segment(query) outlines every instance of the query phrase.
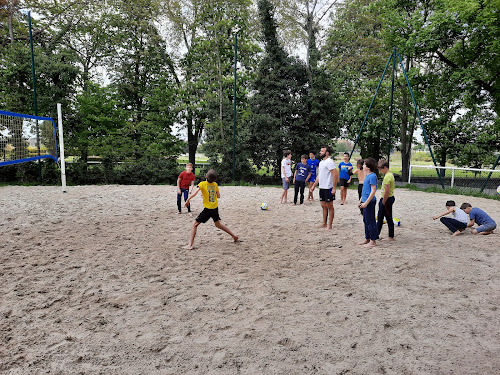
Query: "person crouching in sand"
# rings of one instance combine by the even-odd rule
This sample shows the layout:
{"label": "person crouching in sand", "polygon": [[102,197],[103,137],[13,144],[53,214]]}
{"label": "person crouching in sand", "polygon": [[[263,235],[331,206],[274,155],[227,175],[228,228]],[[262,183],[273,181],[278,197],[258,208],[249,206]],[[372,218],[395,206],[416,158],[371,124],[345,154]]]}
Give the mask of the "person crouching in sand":
{"label": "person crouching in sand", "polygon": [[189,197],[185,203],[186,208],[188,206],[191,199],[197,195],[201,189],[204,209],[195,220],[192,225],[189,242],[187,246],[183,247],[186,249],[192,250],[195,237],[196,236],[197,228],[201,223],[205,223],[212,217],[215,226],[229,234],[233,238],[234,242],[238,242],[238,237],[226,226],[220,222],[220,218],[218,210],[218,199],[220,196],[218,185],[215,181],[217,180],[217,174],[215,170],[211,169],[206,173],[206,181],[200,182],[197,188]]}

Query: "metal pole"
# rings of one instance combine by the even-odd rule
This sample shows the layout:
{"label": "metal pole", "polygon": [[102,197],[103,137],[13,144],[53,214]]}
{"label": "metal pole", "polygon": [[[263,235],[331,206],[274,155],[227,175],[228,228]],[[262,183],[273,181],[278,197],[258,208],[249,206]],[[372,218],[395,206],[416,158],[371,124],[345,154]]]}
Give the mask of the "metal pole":
{"label": "metal pole", "polygon": [[59,141],[60,152],[61,164],[61,179],[62,189],[63,193],[66,193],[66,182],[65,163],[64,144],[63,133],[62,116],[62,112],[61,105],[59,102],[57,105],[58,119]]}
{"label": "metal pole", "polygon": [[392,82],[391,89],[390,110],[389,124],[388,137],[388,144],[387,159],[388,163],[390,161],[391,147],[392,124],[393,112],[393,108],[394,86],[395,75],[396,65],[396,55],[397,51],[395,46],[393,54],[394,57],[393,61]]}
{"label": "metal pole", "polygon": [[[392,58],[393,58],[393,54],[392,52],[390,56],[385,68],[382,76],[380,80],[374,96],[372,99],[371,103],[363,121],[361,128],[358,134],[349,157],[351,158],[358,141],[363,129],[375,99],[380,88],[382,82],[385,76],[387,69]],[[394,56],[395,59],[397,57],[395,56]]]}
{"label": "metal pole", "polygon": [[[29,32],[30,42],[31,55],[32,75],[33,88],[34,104],[34,115],[36,116],[38,115],[37,110],[37,105],[36,82],[35,65],[34,56],[33,39],[32,32],[31,13],[29,10],[28,15]],[[37,156],[40,156],[40,143],[39,124],[37,119],[36,121],[37,143]],[[41,169],[41,163],[39,158],[38,160],[38,171],[39,183],[41,184],[42,180]]]}
{"label": "metal pole", "polygon": [[[483,184],[480,190],[480,192],[483,192],[487,184],[490,179],[493,172],[490,172],[487,178]],[[496,170],[495,169],[498,164],[500,160],[500,154],[499,154],[492,168],[492,170]]]}
{"label": "metal pole", "polygon": [[423,132],[424,138],[429,148],[430,153],[438,176],[441,183],[442,188],[445,189],[441,174],[438,169],[437,166],[434,155],[430,146],[423,122],[422,122],[419,110],[411,88],[411,86],[405,70],[404,67],[401,56],[398,51],[398,53],[397,54],[408,86],[412,99],[415,109],[417,113],[420,124]]}
{"label": "metal pole", "polygon": [[234,85],[233,108],[233,144],[232,167],[232,181],[235,182],[235,158],[236,136],[236,126],[237,118],[236,120],[237,96],[236,98],[237,92],[237,33],[235,33],[234,38]]}

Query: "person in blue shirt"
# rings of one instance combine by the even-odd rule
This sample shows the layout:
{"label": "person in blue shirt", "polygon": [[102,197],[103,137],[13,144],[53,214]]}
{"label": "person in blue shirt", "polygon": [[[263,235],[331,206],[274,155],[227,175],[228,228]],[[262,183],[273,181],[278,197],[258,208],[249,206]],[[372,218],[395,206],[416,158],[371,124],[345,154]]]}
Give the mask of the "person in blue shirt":
{"label": "person in blue shirt", "polygon": [[340,205],[346,204],[347,190],[350,184],[353,166],[349,161],[350,156],[349,153],[345,152],[343,158],[344,160],[338,164],[339,172],[339,182],[341,189],[341,195],[340,193],[341,200]]}
{"label": "person in blue shirt", "polygon": [[366,247],[372,247],[376,246],[376,241],[378,238],[378,229],[375,217],[376,199],[375,195],[377,190],[378,180],[377,176],[375,172],[377,169],[377,161],[373,158],[364,159],[363,169],[365,172],[365,176],[362,194],[358,207],[363,209],[363,220],[365,228],[365,240],[357,244]]}
{"label": "person in blue shirt", "polygon": [[492,234],[497,225],[495,221],[484,211],[476,207],[473,208],[470,203],[463,203],[460,208],[468,215],[470,220],[466,227],[472,227],[476,222],[479,226],[471,231],[474,234],[478,234],[485,235]]}
{"label": "person in blue shirt", "polygon": [[307,163],[307,155],[301,155],[301,163],[298,163],[295,168],[295,172],[293,180],[294,186],[294,205],[298,204],[297,203],[297,198],[300,189],[300,204],[303,204],[304,200],[304,194],[305,184],[309,179],[311,175],[311,167]]}
{"label": "person in blue shirt", "polygon": [[313,195],[313,190],[311,189],[317,177],[317,169],[319,165],[320,161],[315,157],[316,153],[315,151],[310,151],[309,156],[310,158],[307,160],[307,164],[310,166],[311,170],[311,175],[308,181],[309,181],[309,186],[308,201],[310,200],[314,200]]}

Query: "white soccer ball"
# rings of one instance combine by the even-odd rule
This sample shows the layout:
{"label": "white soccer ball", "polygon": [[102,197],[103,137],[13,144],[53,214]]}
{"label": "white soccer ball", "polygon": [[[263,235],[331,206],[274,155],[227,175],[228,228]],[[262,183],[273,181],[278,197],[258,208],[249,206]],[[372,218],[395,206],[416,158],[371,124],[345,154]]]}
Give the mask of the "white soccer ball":
{"label": "white soccer ball", "polygon": [[261,210],[268,210],[268,204],[266,202],[262,202],[260,206]]}
{"label": "white soccer ball", "polygon": [[496,192],[497,190],[497,194],[500,194],[500,185],[498,186]]}

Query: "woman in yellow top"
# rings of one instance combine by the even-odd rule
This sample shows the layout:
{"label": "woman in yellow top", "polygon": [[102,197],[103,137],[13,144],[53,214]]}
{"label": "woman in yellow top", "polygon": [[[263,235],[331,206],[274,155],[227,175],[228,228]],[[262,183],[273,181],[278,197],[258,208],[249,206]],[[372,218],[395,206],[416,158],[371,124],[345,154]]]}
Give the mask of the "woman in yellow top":
{"label": "woman in yellow top", "polygon": [[201,190],[202,193],[204,210],[200,213],[193,223],[192,226],[189,242],[185,248],[191,250],[193,249],[193,245],[197,230],[197,227],[202,223],[206,223],[211,218],[212,218],[216,227],[231,235],[234,241],[237,242],[238,238],[229,228],[220,222],[220,218],[218,210],[218,199],[220,196],[218,185],[215,181],[217,180],[217,175],[215,170],[211,169],[206,173],[206,181],[201,182],[193,193],[189,197],[185,203],[186,208],[188,206],[191,199]]}
{"label": "woman in yellow top", "polygon": [[389,237],[382,239],[382,241],[394,241],[394,226],[392,209],[395,199],[394,195],[395,183],[394,175],[389,170],[389,163],[383,159],[378,162],[378,168],[381,173],[385,175],[382,184],[382,196],[379,202],[379,207],[377,223],[379,236],[380,235],[385,217],[388,227],[389,233]]}

